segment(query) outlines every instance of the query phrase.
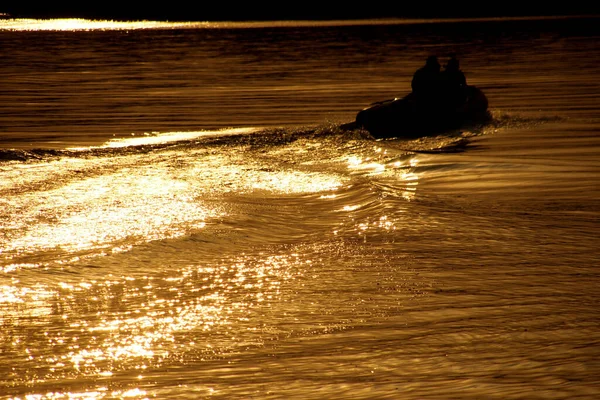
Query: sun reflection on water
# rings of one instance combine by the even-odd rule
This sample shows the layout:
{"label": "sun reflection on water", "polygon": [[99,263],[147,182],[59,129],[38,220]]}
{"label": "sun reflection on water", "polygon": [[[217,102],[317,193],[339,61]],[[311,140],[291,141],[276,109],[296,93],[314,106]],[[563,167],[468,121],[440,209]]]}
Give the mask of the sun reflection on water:
{"label": "sun reflection on water", "polygon": [[[4,211],[13,215],[18,210],[20,218],[10,218],[9,240],[4,243],[2,252],[5,257],[14,257],[34,251],[56,249],[67,252],[73,252],[114,246],[117,252],[123,245],[120,241],[129,240],[125,248],[135,242],[136,237],[143,242],[179,236],[191,229],[200,229],[204,227],[207,219],[223,215],[223,211],[198,199],[190,183],[180,179],[173,179],[167,170],[158,165],[134,170],[124,167],[114,172],[74,179],[43,191],[26,192],[12,205],[14,212],[9,208]],[[76,170],[78,164],[62,160],[35,171],[51,182],[61,182],[52,179],[52,175]],[[109,161],[114,165],[120,163],[117,157]],[[28,185],[34,184],[32,180],[21,183]]]}
{"label": "sun reflection on water", "polygon": [[[120,371],[143,371],[177,361],[211,358],[246,346],[261,346],[263,342],[264,322],[261,309],[262,305],[276,300],[280,293],[282,283],[296,278],[301,271],[296,267],[302,258],[299,254],[255,256],[243,254],[217,264],[191,265],[173,270],[155,271],[148,275],[110,275],[94,280],[81,280],[75,277],[50,284],[23,285],[16,282],[0,287],[0,320],[4,328],[0,336],[0,358],[23,359],[21,363],[10,370],[5,378],[0,378],[0,386],[6,378],[13,382],[33,382],[37,380],[86,377],[110,378]],[[86,396],[105,396],[110,389],[86,392]],[[125,397],[125,392],[115,392],[121,397]]]}
{"label": "sun reflection on water", "polygon": [[[396,199],[400,198],[408,202],[415,201],[419,179],[419,175],[416,171],[419,163],[418,158],[413,154],[404,154],[400,157],[388,153],[388,151],[380,147],[375,147],[373,155],[365,157],[354,155],[347,157],[347,167],[350,171],[359,175],[366,175],[375,179],[369,181],[370,185],[374,186],[379,197],[380,201],[374,203],[370,197],[368,203],[359,202],[352,204],[344,204],[339,211],[347,214],[352,223],[350,230],[366,243],[371,235],[389,234],[397,229],[398,218],[394,214],[401,213],[402,209],[397,207]],[[372,217],[374,207],[379,208],[378,217]],[[387,211],[393,204],[393,210],[390,214]],[[389,197],[391,205],[386,205]],[[334,234],[339,234],[339,230],[334,230]]]}
{"label": "sun reflection on water", "polygon": [[15,18],[17,19],[0,19],[0,30],[21,31],[67,31],[118,30],[159,29],[194,28],[210,27],[214,24],[207,22],[174,22],[152,21],[125,21],[103,20],[91,20],[75,18],[41,19]]}
{"label": "sun reflection on water", "polygon": [[[232,255],[219,243],[212,243],[211,226],[227,225],[231,203],[222,201],[226,195],[254,202],[270,196],[289,196],[304,206],[306,199],[335,212],[335,222],[321,221],[313,226],[326,232],[345,232],[366,240],[374,234],[385,235],[397,229],[397,202],[386,202],[388,197],[411,199],[415,195],[418,178],[415,158],[392,159],[384,150],[375,151],[375,156],[349,158],[348,164],[337,159],[334,168],[316,170],[311,163],[271,162],[272,153],[256,161],[248,161],[243,145],[230,142],[226,152],[208,148],[150,151],[142,164],[136,154],[109,151],[110,157],[95,156],[82,162],[75,157],[50,160],[32,167],[28,174],[16,173],[5,186],[7,194],[15,187],[27,187],[9,200],[14,208],[3,211],[8,216],[19,210],[23,219],[12,219],[5,259],[16,261],[3,268],[16,278],[0,288],[0,307],[3,331],[0,343],[0,360],[23,360],[0,381],[30,385],[38,381],[93,379],[105,382],[124,372],[139,376],[175,365],[214,360],[248,348],[264,346],[272,338],[300,329],[275,309],[288,282],[302,278],[315,260],[286,250],[282,256],[268,251],[254,253],[248,246]],[[31,277],[35,259],[22,256],[26,251],[61,252],[58,271],[48,267],[37,283]],[[89,392],[91,396],[144,396],[135,388],[108,387]],[[170,264],[161,252],[172,246],[188,252],[184,262],[176,255]],[[304,326],[312,331],[324,328],[305,320]],[[363,183],[361,173],[375,178]]]}
{"label": "sun reflection on water", "polygon": [[218,130],[200,131],[189,131],[159,132],[145,133],[141,135],[137,135],[133,134],[129,137],[122,137],[112,139],[100,146],[84,147],[75,147],[69,149],[73,150],[88,150],[91,148],[121,148],[133,146],[152,145],[169,143],[183,141],[198,139],[203,137],[230,136],[249,134],[261,130],[257,127],[248,127],[246,128],[230,128]]}
{"label": "sun reflection on water", "polygon": [[[419,162],[417,158],[412,156],[405,160],[385,161],[378,161],[370,157],[364,158],[354,155],[347,158],[348,169],[361,173],[365,173],[370,176],[390,176],[401,179],[404,184],[401,195],[405,200],[410,201],[414,200],[419,179],[419,175],[415,172]],[[375,148],[375,152],[380,154],[383,158],[387,153],[381,148]]]}
{"label": "sun reflection on water", "polygon": [[309,173],[294,171],[274,171],[267,174],[257,174],[256,178],[252,184],[253,189],[263,190],[280,193],[315,193],[328,191],[337,189],[343,184],[338,176],[320,173]]}

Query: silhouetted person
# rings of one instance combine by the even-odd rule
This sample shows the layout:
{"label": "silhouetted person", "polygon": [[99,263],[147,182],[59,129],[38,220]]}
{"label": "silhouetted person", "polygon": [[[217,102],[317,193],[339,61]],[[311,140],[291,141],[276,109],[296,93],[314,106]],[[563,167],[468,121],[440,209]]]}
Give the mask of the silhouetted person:
{"label": "silhouetted person", "polygon": [[424,66],[420,68],[414,73],[411,85],[413,93],[418,97],[416,98],[424,99],[428,101],[433,100],[432,96],[436,96],[440,89],[441,80],[440,65],[436,56],[428,57]]}
{"label": "silhouetted person", "polygon": [[464,95],[464,88],[467,86],[465,74],[461,71],[460,66],[455,54],[451,54],[450,58],[445,66],[444,71],[441,73],[444,93],[450,101],[462,100]]}
{"label": "silhouetted person", "polygon": [[443,79],[448,86],[453,87],[459,87],[466,86],[466,79],[464,74],[461,70],[457,59],[455,54],[452,54],[446,65],[444,70],[442,73]]}

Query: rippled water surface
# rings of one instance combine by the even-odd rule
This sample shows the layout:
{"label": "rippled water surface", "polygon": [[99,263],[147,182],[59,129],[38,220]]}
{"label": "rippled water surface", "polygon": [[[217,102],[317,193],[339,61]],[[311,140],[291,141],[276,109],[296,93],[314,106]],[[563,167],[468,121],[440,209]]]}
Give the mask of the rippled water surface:
{"label": "rippled water surface", "polygon": [[[597,17],[560,19],[407,23],[403,21],[353,24],[303,23],[159,26],[98,26],[90,30],[46,28],[39,20],[32,31],[0,20],[0,45],[5,56],[0,68],[0,392],[1,398],[105,398],[592,399],[600,397],[600,356],[598,251],[600,151],[598,102],[600,93]],[[444,56],[456,51],[470,84],[480,87],[488,97],[493,120],[484,126],[417,139],[374,140],[367,132],[339,128],[370,102],[408,93],[412,73],[431,52]]]}

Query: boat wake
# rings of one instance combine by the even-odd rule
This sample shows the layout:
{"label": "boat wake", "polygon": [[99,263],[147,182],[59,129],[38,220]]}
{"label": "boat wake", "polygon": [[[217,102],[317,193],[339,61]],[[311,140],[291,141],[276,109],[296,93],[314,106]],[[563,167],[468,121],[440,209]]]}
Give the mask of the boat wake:
{"label": "boat wake", "polygon": [[535,127],[545,123],[558,122],[562,118],[553,116],[540,118],[524,117],[490,109],[488,120],[444,132],[407,138],[398,137],[376,138],[365,129],[352,122],[343,124],[329,123],[316,126],[306,126],[278,128],[246,127],[224,129],[220,130],[153,133],[112,139],[99,146],[75,146],[62,149],[35,148],[29,149],[14,148],[0,149],[0,162],[31,162],[49,160],[64,157],[84,158],[97,156],[101,157],[155,151],[166,149],[193,147],[249,146],[253,148],[280,146],[300,140],[328,140],[331,145],[341,145],[352,140],[372,141],[400,147],[412,152],[435,153],[464,151],[473,137],[493,134],[503,129]]}

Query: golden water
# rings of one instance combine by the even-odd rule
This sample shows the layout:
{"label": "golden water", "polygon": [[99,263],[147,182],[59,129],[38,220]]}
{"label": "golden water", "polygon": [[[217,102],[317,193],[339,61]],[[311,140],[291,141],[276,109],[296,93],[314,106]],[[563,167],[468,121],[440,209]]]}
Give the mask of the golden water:
{"label": "golden water", "polygon": [[[478,23],[207,29],[104,30],[76,32],[0,31],[0,41],[11,61],[2,65],[0,132],[4,160],[0,164],[0,395],[4,398],[119,398],[590,399],[600,396],[598,236],[599,221],[598,50],[586,24],[487,22]],[[375,141],[362,132],[344,132],[335,127],[368,103],[406,91],[411,74],[428,53],[450,49],[458,50],[469,81],[487,93],[495,121],[483,129],[414,140]]]}

